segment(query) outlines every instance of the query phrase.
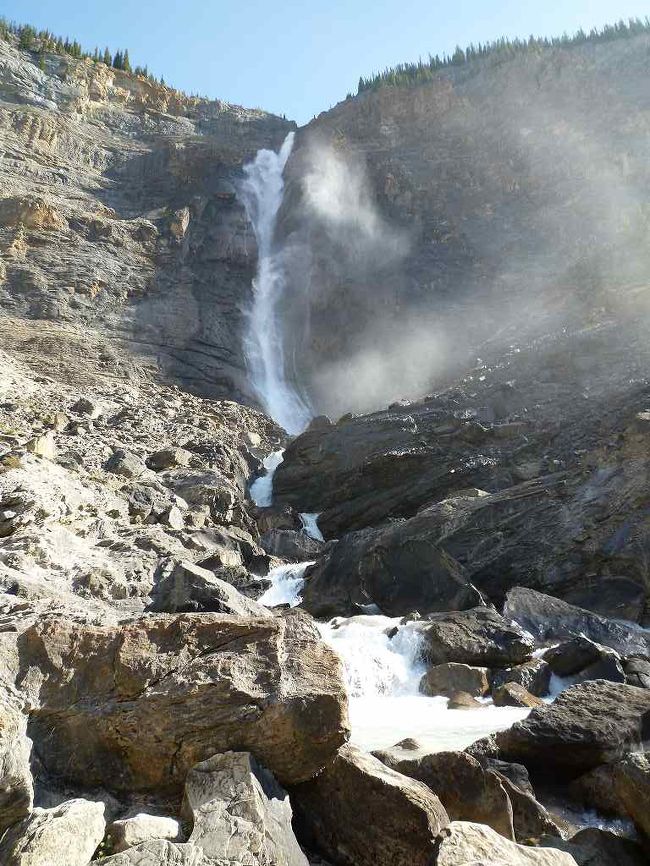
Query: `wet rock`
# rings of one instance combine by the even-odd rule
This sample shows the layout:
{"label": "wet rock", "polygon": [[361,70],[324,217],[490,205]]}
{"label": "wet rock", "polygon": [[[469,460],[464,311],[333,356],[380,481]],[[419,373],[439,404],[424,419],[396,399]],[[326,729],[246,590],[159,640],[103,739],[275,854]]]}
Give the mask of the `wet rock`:
{"label": "wet rock", "polygon": [[508,795],[512,809],[514,831],[516,840],[521,843],[528,843],[532,840],[537,840],[544,834],[559,839],[562,835],[561,829],[544,806],[536,799],[530,785],[525,789],[499,770],[494,769]]}
{"label": "wet rock", "polygon": [[33,787],[30,764],[31,741],[26,737],[27,718],[5,699],[0,697],[0,839],[5,830],[29,814],[33,801]]}
{"label": "wet rock", "polygon": [[500,760],[499,758],[481,757],[477,758],[486,769],[490,769],[497,773],[499,776],[508,780],[520,790],[533,796],[534,792],[530,780],[528,771],[524,765]]}
{"label": "wet rock", "polygon": [[230,584],[220,579],[212,572],[186,560],[177,561],[173,560],[162,565],[152,593],[151,611],[171,613],[205,612],[246,616],[264,617],[269,615],[267,609],[242,595]]}
{"label": "wet rock", "polygon": [[601,764],[615,762],[629,752],[641,749],[646,735],[647,715],[650,710],[650,693],[632,686],[598,680],[576,685],[562,692],[553,704],[533,709],[526,719],[516,723],[510,729],[495,734],[500,757],[519,762],[546,772],[557,772],[575,776]]}
{"label": "wet rock", "polygon": [[189,466],[192,455],[189,451],[178,447],[169,447],[155,452],[149,455],[146,460],[147,467],[157,472],[172,469],[176,467],[185,467]]}
{"label": "wet rock", "polygon": [[486,668],[472,667],[468,665],[455,663],[447,663],[430,668],[423,676],[420,682],[419,689],[421,693],[431,696],[442,695],[447,697],[458,692],[464,692],[476,697],[482,697],[489,691],[488,672]]}
{"label": "wet rock", "polygon": [[646,754],[637,753],[628,755],[614,767],[614,788],[617,799],[639,828],[646,836],[650,837],[650,760]]}
{"label": "wet rock", "polygon": [[500,670],[491,670],[490,676],[492,690],[506,683],[516,683],[522,686],[531,694],[539,697],[548,693],[551,676],[551,668],[544,660],[535,658],[528,662],[511,668]]}
{"label": "wet rock", "polygon": [[64,866],[87,866],[105,833],[104,804],[81,799],[72,799],[50,809],[37,808],[26,818],[8,830],[0,841],[0,862],[5,866]]}
{"label": "wet rock", "polygon": [[213,614],[150,615],[118,626],[95,627],[57,618],[35,624],[24,632],[20,647],[21,682],[33,706],[29,729],[46,771],[67,780],[117,791],[177,792],[191,767],[218,751],[245,747],[265,763],[282,783],[294,783],[312,777],[330,760],[348,736],[347,704],[340,663],[305,615],[295,611],[280,617],[250,618]]}
{"label": "wet rock", "polygon": [[490,771],[486,772],[476,759],[463,752],[442,752],[409,759],[404,757],[396,750],[386,750],[372,753],[387,766],[402,774],[426,784],[439,798],[452,821],[474,821],[491,827],[506,838],[514,840],[513,818],[510,800],[498,777]]}
{"label": "wet rock", "polygon": [[528,707],[539,707],[545,705],[543,701],[529,692],[520,684],[516,682],[507,682],[492,689],[493,702],[495,706]]}
{"label": "wet rock", "polygon": [[452,662],[474,666],[503,667],[520,664],[529,659],[534,649],[534,642],[516,625],[511,625],[494,610],[484,607],[478,607],[467,611],[445,613],[432,615],[418,625],[423,639],[423,654],[426,660],[435,665]]}
{"label": "wet rock", "polygon": [[448,709],[453,710],[474,710],[483,708],[483,704],[470,694],[462,691],[451,693],[448,703]]}
{"label": "wet rock", "polygon": [[308,866],[308,861],[298,845],[291,826],[292,810],[288,795],[277,783],[270,772],[257,763],[249,753],[225,752],[198,764],[188,774],[184,795],[183,812],[187,819],[192,821],[193,827],[189,842],[202,852],[206,863],[233,864],[246,863],[252,866]]}
{"label": "wet rock", "polygon": [[312,538],[304,532],[290,529],[270,529],[260,538],[260,546],[269,554],[288,561],[299,562],[316,559],[323,547],[323,543]]}
{"label": "wet rock", "polygon": [[561,677],[573,676],[602,661],[613,657],[617,659],[618,655],[582,635],[578,636],[546,651],[543,657],[553,673]]}
{"label": "wet rock", "polygon": [[576,866],[576,862],[570,854],[552,848],[533,848],[517,844],[508,840],[490,828],[480,824],[465,822],[453,822],[441,834],[436,862],[437,866],[472,866],[472,864],[494,864],[500,866]]}
{"label": "wet rock", "polygon": [[623,807],[616,793],[614,778],[616,764],[603,764],[572,780],[569,786],[569,793],[576,801],[581,803],[587,808],[593,809],[605,815],[616,815],[622,817],[627,817],[627,812]]}
{"label": "wet rock", "polygon": [[146,467],[143,461],[135,455],[123,449],[117,449],[106,463],[104,468],[111,473],[129,479],[134,478],[138,478],[146,472]]}
{"label": "wet rock", "polygon": [[291,792],[299,838],[313,843],[324,856],[343,866],[393,866],[397,863],[407,863],[411,866],[428,866],[433,862],[436,836],[448,822],[448,817],[440,802],[427,786],[387,768],[377,759],[347,744],[324,771],[310,781],[294,787]]}
{"label": "wet rock", "polygon": [[573,606],[561,600],[524,587],[516,587],[508,592],[504,609],[504,616],[517,622],[521,626],[541,640],[561,640],[570,639],[582,635],[592,641],[615,650],[622,655],[637,653],[645,655],[649,652],[648,638],[642,631],[605,618],[589,611]]}
{"label": "wet rock", "polygon": [[259,530],[262,535],[270,530],[276,529],[295,530],[300,530],[302,526],[300,519],[297,513],[288,505],[275,504],[268,507],[259,507],[253,510],[254,517]]}
{"label": "wet rock", "polygon": [[143,813],[138,813],[132,817],[115,821],[108,827],[108,835],[112,844],[112,849],[116,854],[142,843],[157,839],[161,840],[180,841],[182,837],[181,824],[173,818]]}
{"label": "wet rock", "polygon": [[329,548],[327,554],[309,571],[303,599],[304,607],[316,616],[329,617],[337,615],[348,616],[358,612],[358,605],[374,603],[387,615],[398,616],[417,610],[423,613],[434,611],[465,609],[481,603],[480,594],[467,580],[463,569],[454,559],[430,541],[426,531],[413,532],[408,522],[398,522],[385,528],[353,533],[346,536]]}

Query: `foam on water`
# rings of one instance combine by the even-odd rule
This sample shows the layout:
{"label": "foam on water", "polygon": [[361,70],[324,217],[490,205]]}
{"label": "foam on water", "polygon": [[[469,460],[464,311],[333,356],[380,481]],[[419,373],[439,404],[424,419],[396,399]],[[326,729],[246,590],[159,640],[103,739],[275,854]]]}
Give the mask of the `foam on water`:
{"label": "foam on water", "polygon": [[304,585],[304,571],[314,562],[302,562],[304,563],[279,565],[269,571],[268,578],[272,581],[271,585],[260,598],[259,602],[269,607],[282,604],[287,604],[293,607],[299,604],[301,600],[301,592]]}

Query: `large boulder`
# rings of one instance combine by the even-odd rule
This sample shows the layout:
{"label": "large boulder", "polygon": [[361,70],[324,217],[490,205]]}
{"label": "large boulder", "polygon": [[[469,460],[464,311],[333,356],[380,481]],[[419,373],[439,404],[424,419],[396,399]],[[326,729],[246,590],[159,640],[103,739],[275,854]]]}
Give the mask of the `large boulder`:
{"label": "large boulder", "polygon": [[639,628],[608,619],[600,615],[528,588],[518,586],[508,592],[503,612],[506,619],[514,621],[541,640],[567,640],[582,635],[594,642],[611,648],[623,655],[639,654],[648,656],[650,644],[647,634]]}
{"label": "large boulder", "polygon": [[531,695],[540,696],[547,694],[549,689],[552,671],[548,664],[542,659],[535,658],[528,662],[509,668],[491,671],[490,681],[493,690],[507,683],[515,683],[524,687]]}
{"label": "large boulder", "polygon": [[291,792],[299,835],[316,846],[325,856],[341,866],[392,866],[403,863],[412,866],[430,866],[434,861],[435,839],[440,831],[448,822],[448,817],[439,800],[426,785],[402,775],[386,767],[376,758],[348,745],[341,749],[335,760],[313,780],[294,787]]}
{"label": "large boulder", "polygon": [[152,602],[150,609],[156,612],[176,613],[191,612],[211,612],[244,616],[267,616],[268,612],[265,607],[241,594],[230,584],[220,579],[211,571],[186,560],[171,560],[163,565],[158,571],[158,578],[152,593]]}
{"label": "large boulder", "polygon": [[496,741],[501,757],[545,770],[577,775],[601,764],[616,762],[629,752],[641,749],[646,738],[650,706],[650,692],[629,685],[597,680],[575,685],[561,693],[553,704],[534,709],[525,720],[516,723],[509,729],[496,734]]}
{"label": "large boulder", "polygon": [[269,554],[287,561],[300,562],[317,559],[323,547],[323,542],[312,538],[303,531],[291,529],[270,529],[261,536],[260,543],[261,547]]}
{"label": "large boulder", "polygon": [[26,737],[27,717],[4,698],[0,698],[0,839],[5,830],[29,814],[33,801],[33,786],[30,765],[31,741]]}
{"label": "large boulder", "polygon": [[650,689],[650,658],[636,657],[632,656],[624,660],[623,665],[627,683],[633,685],[643,688]]}
{"label": "large boulder", "polygon": [[476,759],[463,752],[441,752],[413,758],[405,757],[402,750],[394,748],[373,753],[386,765],[401,774],[425,783],[439,798],[452,821],[463,820],[486,824],[508,839],[514,840],[513,817],[512,808],[508,795],[496,774],[483,768]]}
{"label": "large boulder", "polygon": [[105,833],[104,804],[80,799],[72,799],[50,809],[36,808],[30,815],[8,830],[0,841],[0,862],[5,866],[87,866]]}
{"label": "large boulder", "polygon": [[576,866],[576,862],[570,854],[551,848],[534,848],[517,844],[508,840],[490,828],[481,824],[457,821],[452,823],[442,832],[437,853],[436,866]]}
{"label": "large boulder", "polygon": [[623,619],[638,623],[643,613],[646,594],[644,587],[638,582],[622,577],[599,577],[587,586],[575,588],[564,595],[564,600],[574,606],[594,612],[606,618]]}
{"label": "large boulder", "polygon": [[470,666],[453,662],[434,666],[425,673],[420,680],[419,689],[424,695],[435,696],[439,695],[449,697],[459,692],[463,692],[476,697],[482,697],[489,691],[488,674],[487,668]]}
{"label": "large boulder", "polygon": [[579,866],[647,866],[648,862],[647,854],[639,844],[618,834],[594,827],[587,827],[577,832],[568,840],[545,837],[541,838],[539,842],[540,846],[547,846],[561,850],[571,854]]}
{"label": "large boulder", "polygon": [[540,698],[533,695],[524,688],[520,683],[514,682],[507,682],[492,689],[493,702],[495,706],[524,707],[536,707],[543,706],[544,702]]}
{"label": "large boulder", "polygon": [[614,788],[617,799],[639,828],[646,836],[650,837],[650,761],[647,754],[629,754],[614,767]]}
{"label": "large boulder", "polygon": [[178,844],[162,839],[143,842],[124,851],[96,861],[97,866],[206,866],[202,851],[191,844]]}
{"label": "large boulder", "polygon": [[188,842],[202,851],[205,864],[225,865],[245,863],[249,866],[308,866],[307,859],[300,849],[291,827],[292,811],[288,795],[278,784],[270,772],[257,763],[249,753],[228,752],[211,757],[195,766],[188,775],[185,790],[183,809],[186,819],[192,821],[194,827]]}
{"label": "large boulder", "polygon": [[510,624],[494,610],[486,607],[477,607],[471,610],[432,615],[418,625],[423,641],[423,655],[428,662],[434,665],[453,662],[474,666],[505,667],[523,663],[531,657],[535,644],[516,624]]}
{"label": "large boulder", "polygon": [[468,581],[463,568],[428,537],[430,533],[409,521],[401,521],[383,528],[352,533],[331,546],[328,552],[308,573],[302,604],[315,616],[328,617],[338,615],[349,616],[359,611],[359,605],[376,604],[384,614],[392,616],[405,615],[415,610],[425,613],[436,611],[467,609],[482,602],[480,594]]}
{"label": "large boulder", "polygon": [[180,823],[175,818],[144,813],[139,813],[128,818],[113,821],[107,831],[112,845],[112,849],[116,854],[142,843],[158,839],[173,841],[180,841],[182,834]]}
{"label": "large boulder", "polygon": [[618,654],[613,651],[598,644],[581,634],[546,651],[543,657],[553,673],[561,677],[566,677],[575,675],[594,665],[611,657],[619,658]]}
{"label": "large boulder", "polygon": [[333,651],[320,640],[316,628],[305,615],[295,611],[279,617],[249,618],[212,614],[153,615],[115,626],[97,627],[56,618],[34,624],[21,638],[21,684],[33,706],[29,728],[46,770],[65,779],[118,791],[178,791],[190,767],[216,753],[235,747],[252,751],[285,784],[309,779],[329,761],[348,736],[347,703],[340,661]]}

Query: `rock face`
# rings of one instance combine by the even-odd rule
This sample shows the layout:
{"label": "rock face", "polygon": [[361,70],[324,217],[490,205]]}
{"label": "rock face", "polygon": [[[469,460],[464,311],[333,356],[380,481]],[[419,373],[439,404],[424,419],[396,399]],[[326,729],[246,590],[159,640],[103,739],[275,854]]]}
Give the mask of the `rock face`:
{"label": "rock face", "polygon": [[496,774],[484,770],[476,759],[463,752],[443,752],[410,759],[402,757],[395,751],[387,750],[374,753],[384,764],[397,772],[426,784],[440,800],[452,821],[471,821],[487,825],[508,839],[514,840],[513,815],[509,797]]}
{"label": "rock face", "polygon": [[286,783],[304,781],[319,771],[347,738],[347,706],[338,658],[318,638],[315,627],[297,612],[284,617],[256,619],[219,615],[153,616],[116,627],[90,627],[62,621],[37,624],[25,633],[21,657],[22,685],[34,698],[29,730],[46,770],[66,779],[119,791],[179,790],[189,768],[212,753],[237,746],[249,749]]}
{"label": "rock face", "polygon": [[105,833],[104,804],[75,798],[51,809],[35,809],[29,816],[9,830],[0,841],[0,855],[3,866],[54,866],[59,863],[68,866],[87,866]]}
{"label": "rock face", "polygon": [[6,829],[27,816],[31,810],[33,799],[33,787],[30,769],[30,759],[31,743],[26,734],[27,719],[23,714],[3,699],[0,699],[0,839]]}
{"label": "rock face", "polygon": [[325,856],[341,866],[392,866],[396,863],[408,863],[414,866],[429,866],[434,860],[435,840],[439,832],[448,822],[447,814],[437,798],[426,785],[408,778],[384,766],[379,760],[349,745],[344,747],[334,761],[316,778],[291,790],[299,836],[316,844]]}
{"label": "rock face", "polygon": [[247,862],[253,866],[308,866],[307,859],[300,849],[291,827],[292,810],[287,793],[278,785],[271,774],[257,763],[249,754],[228,752],[213,757],[195,766],[188,775],[183,804],[184,814],[194,822],[189,842],[203,853],[203,863],[222,866]]}
{"label": "rock face", "polygon": [[496,667],[505,667],[521,663],[529,659],[534,648],[534,642],[516,625],[510,625],[497,612],[485,607],[478,607],[468,611],[433,615],[419,626],[423,641],[423,654],[426,660],[435,665],[453,662],[475,666]]}
{"label": "rock face", "polygon": [[354,533],[343,538],[308,572],[303,599],[304,606],[316,616],[353,615],[362,604],[376,604],[385,614],[393,616],[404,615],[415,610],[425,613],[444,610],[464,609],[481,603],[481,596],[468,582],[461,566],[431,541],[426,534],[412,532],[407,522],[394,524],[384,529]]}
{"label": "rock face", "polygon": [[159,839],[141,843],[123,852],[96,861],[103,866],[200,866],[203,862],[203,855],[200,850],[190,844],[177,844],[164,840]]}
{"label": "rock face", "polygon": [[650,696],[647,691],[627,685],[597,680],[580,684],[562,692],[553,704],[534,709],[526,719],[497,734],[496,741],[501,757],[549,772],[554,771],[577,775],[601,764],[616,762],[628,752],[641,749],[647,736],[647,720],[650,709]]}
{"label": "rock face", "polygon": [[499,866],[576,866],[576,862],[570,854],[549,848],[540,849],[527,847],[508,841],[488,827],[478,824],[466,822],[452,822],[447,829],[443,831],[438,849],[436,862],[437,866],[469,866],[483,864],[499,864]]}
{"label": "rock face", "polygon": [[614,767],[614,790],[616,798],[646,836],[650,836],[650,761],[645,754],[636,753],[628,755]]}

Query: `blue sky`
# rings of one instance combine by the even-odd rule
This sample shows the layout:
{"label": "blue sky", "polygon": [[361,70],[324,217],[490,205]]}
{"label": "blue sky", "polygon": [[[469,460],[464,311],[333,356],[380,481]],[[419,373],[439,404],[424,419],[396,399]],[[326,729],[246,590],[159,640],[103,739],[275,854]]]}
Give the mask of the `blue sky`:
{"label": "blue sky", "polygon": [[112,0],[100,3],[92,0],[0,0],[0,15],[78,39],[86,47],[128,47],[132,62],[144,65],[171,84],[186,91],[287,115],[302,124],[355,90],[359,78],[392,64],[452,51],[456,45],[489,40],[500,36],[557,35],[633,16],[650,14],[650,5],[636,0],[492,0],[327,0],[176,0]]}

